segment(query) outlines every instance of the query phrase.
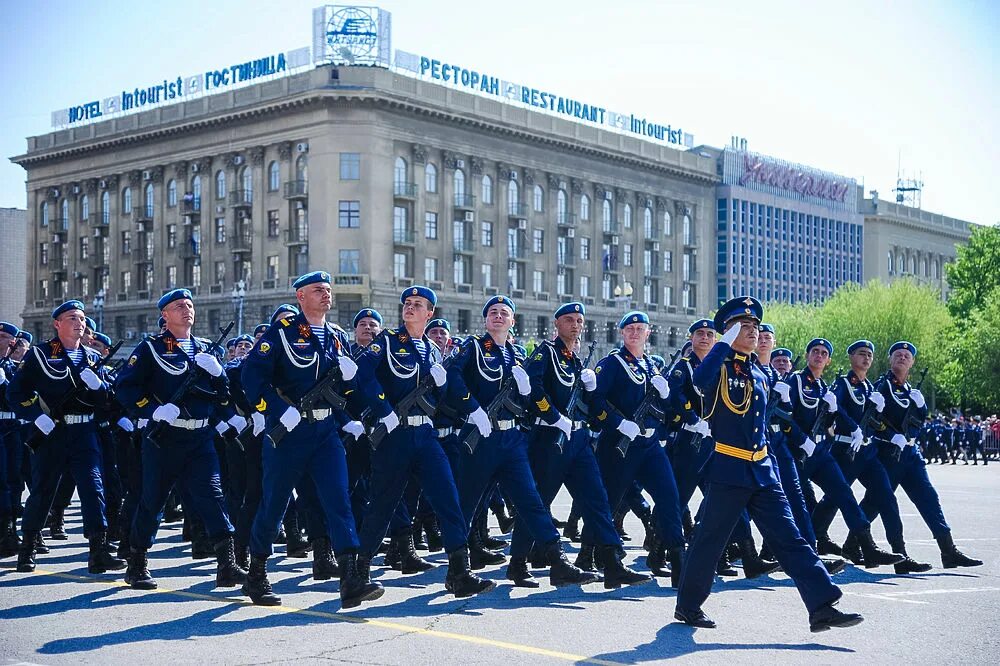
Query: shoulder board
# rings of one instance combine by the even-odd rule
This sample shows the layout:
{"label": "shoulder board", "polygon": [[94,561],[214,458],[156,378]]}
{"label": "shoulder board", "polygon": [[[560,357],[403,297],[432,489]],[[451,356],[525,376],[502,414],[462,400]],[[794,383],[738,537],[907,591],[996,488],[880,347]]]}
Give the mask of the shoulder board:
{"label": "shoulder board", "polygon": [[620,348],[616,348],[614,349],[613,349],[609,352],[609,356],[617,355],[620,354]]}
{"label": "shoulder board", "polygon": [[386,328],[381,331],[380,335],[396,335],[396,329]]}
{"label": "shoulder board", "polygon": [[200,343],[207,346],[212,344],[212,340],[206,338],[196,337],[195,339]]}
{"label": "shoulder board", "polygon": [[290,318],[283,318],[279,320],[279,322],[282,327],[286,327],[290,326],[292,322]]}
{"label": "shoulder board", "polygon": [[341,332],[346,333],[345,329],[342,328],[338,323],[334,322],[329,325],[335,330]]}

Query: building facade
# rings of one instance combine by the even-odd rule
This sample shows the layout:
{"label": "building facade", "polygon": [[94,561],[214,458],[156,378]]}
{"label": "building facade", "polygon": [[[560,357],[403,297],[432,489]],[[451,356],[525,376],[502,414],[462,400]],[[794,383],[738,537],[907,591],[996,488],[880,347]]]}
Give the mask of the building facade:
{"label": "building facade", "polygon": [[14,208],[0,208],[0,232],[4,241],[0,244],[0,264],[15,272],[0,284],[0,318],[20,326],[22,313],[25,309],[26,295],[23,282],[16,268],[28,265],[27,245],[28,219],[26,210]]}
{"label": "building facade", "polygon": [[345,325],[360,307],[376,307],[395,326],[401,288],[424,283],[439,292],[438,315],[449,318],[458,333],[481,329],[481,305],[491,294],[507,293],[518,303],[518,332],[524,339],[551,334],[551,315],[561,302],[580,299],[588,305],[588,336],[611,343],[620,314],[633,307],[648,309],[662,344],[678,344],[690,320],[714,307],[715,273],[698,250],[712,238],[717,166],[711,158],[515,106],[374,67],[323,67],[231,91],[29,138],[27,153],[13,159],[27,170],[29,223],[25,321],[31,331],[45,327],[53,304],[74,296],[89,301],[103,289],[103,328],[114,337],[136,339],[156,326],[155,300],[166,289],[184,285],[197,292],[198,334],[208,335],[242,311],[244,330],[266,317],[277,304],[294,298],[289,281],[309,270],[325,269],[333,275],[336,304],[331,318]]}

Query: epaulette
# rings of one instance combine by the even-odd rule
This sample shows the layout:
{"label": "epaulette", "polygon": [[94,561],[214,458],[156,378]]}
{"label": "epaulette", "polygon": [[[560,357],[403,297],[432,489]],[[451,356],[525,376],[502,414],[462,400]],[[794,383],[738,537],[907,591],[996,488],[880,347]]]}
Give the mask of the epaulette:
{"label": "epaulette", "polygon": [[287,327],[291,325],[291,319],[289,318],[283,318],[279,320],[279,322],[282,326],[283,327]]}
{"label": "epaulette", "polygon": [[195,340],[200,343],[206,346],[211,345],[213,341],[207,338],[196,337]]}

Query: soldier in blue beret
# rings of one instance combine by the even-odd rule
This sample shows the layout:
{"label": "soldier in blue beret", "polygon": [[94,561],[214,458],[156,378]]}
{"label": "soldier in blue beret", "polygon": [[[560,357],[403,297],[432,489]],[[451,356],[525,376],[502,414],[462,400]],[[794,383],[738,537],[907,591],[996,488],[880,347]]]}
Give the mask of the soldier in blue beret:
{"label": "soldier in blue beret", "polygon": [[770,362],[771,366],[776,370],[781,378],[789,374],[794,368],[792,367],[793,355],[792,351],[787,348],[777,348],[772,351]]}
{"label": "soldier in blue beret", "polygon": [[[908,380],[917,352],[915,345],[906,341],[898,341],[889,348],[889,370],[878,388],[884,399],[885,405],[880,423],[873,437],[881,461],[887,472],[893,492],[901,486],[922,517],[938,544],[944,568],[981,566],[983,562],[965,555],[955,545],[950,528],[944,516],[939,497],[927,474],[926,462],[913,442],[920,426],[905,422],[904,418],[912,403],[918,415],[917,423],[923,423],[928,412],[924,396],[919,389],[910,385]],[[860,505],[873,521],[878,514],[878,503],[869,489]]]}
{"label": "soldier in blue beret", "polygon": [[235,339],[234,350],[234,358],[242,358],[246,356],[253,347],[256,340],[248,334],[242,334]]}
{"label": "soldier in blue beret", "polygon": [[280,304],[271,315],[270,322],[272,326],[277,323],[280,319],[293,317],[299,314],[299,309],[297,306],[288,304]]}
{"label": "soldier in blue beret", "polygon": [[225,361],[227,363],[231,361],[235,358],[236,354],[236,350],[237,338],[233,337],[227,340],[225,344],[225,348],[226,352]]}
{"label": "soldier in blue beret", "polygon": [[352,353],[356,354],[356,347],[366,347],[378,336],[382,329],[383,319],[380,313],[376,310],[369,308],[358,311],[353,320],[353,325],[355,342],[352,346]]}
{"label": "soldier in blue beret", "polygon": [[[116,378],[116,398],[133,418],[163,423],[162,430],[155,443],[146,435],[141,444],[142,474],[141,495],[128,538],[131,551],[125,582],[135,589],[155,589],[157,584],[148,571],[147,553],[157,533],[167,496],[176,483],[190,499],[192,508],[200,516],[213,543],[217,560],[216,587],[232,587],[240,584],[247,573],[236,565],[233,538],[234,529],[226,512],[221,486],[220,465],[214,443],[213,423],[219,421],[238,426],[239,422],[230,402],[228,381],[218,357],[211,353],[211,341],[194,337],[195,307],[190,289],[175,289],[164,294],[157,302],[167,330],[146,340],[135,348]],[[174,395],[193,372],[195,387],[178,399]]]}
{"label": "soldier in blue beret", "polygon": [[56,337],[32,348],[7,386],[7,400],[17,417],[31,424],[37,442],[32,460],[32,480],[22,522],[24,537],[18,556],[17,571],[30,572],[35,568],[35,547],[63,475],[68,470],[75,480],[81,500],[85,534],[90,544],[88,571],[98,573],[124,568],[125,563],[107,553],[107,522],[101,468],[101,452],[94,419],[94,411],[110,399],[109,390],[102,373],[93,370],[99,359],[98,354],[81,346],[86,326],[83,302],[73,300],[62,304],[52,312]]}
{"label": "soldier in blue beret", "polygon": [[763,310],[758,300],[740,296],[723,304],[714,316],[715,327],[724,334],[694,372],[694,384],[707,396],[716,396],[709,420],[715,443],[715,454],[708,463],[705,476],[708,485],[701,511],[702,519],[694,535],[678,592],[675,618],[694,627],[715,628],[715,624],[701,608],[709,596],[717,562],[730,537],[733,526],[742,512],[747,510],[771,547],[783,569],[793,580],[810,614],[810,627],[813,632],[854,625],[862,621],[861,615],[841,613],[834,606],[843,594],[835,585],[813,549],[799,533],[774,469],[774,461],[767,449],[764,416],[769,387],[767,378],[753,362]]}
{"label": "soldier in blue beret", "polygon": [[253,330],[253,338],[255,342],[267,331],[271,324],[265,323],[259,323]]}
{"label": "soldier in blue beret", "polygon": [[16,365],[11,356],[17,342],[17,337],[20,332],[16,326],[7,322],[0,322],[0,558],[10,557],[17,554],[20,544],[16,526],[15,503],[19,504],[21,489],[21,481],[19,472],[20,460],[20,438],[18,434],[18,420],[6,397],[6,385],[15,372]]}

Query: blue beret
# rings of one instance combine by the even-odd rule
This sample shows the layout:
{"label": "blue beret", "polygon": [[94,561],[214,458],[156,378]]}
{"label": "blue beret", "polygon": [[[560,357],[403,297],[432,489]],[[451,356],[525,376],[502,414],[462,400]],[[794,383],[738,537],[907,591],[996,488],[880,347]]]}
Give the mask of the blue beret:
{"label": "blue beret", "polygon": [[161,329],[166,325],[166,321],[164,317],[163,318],[162,316],[158,318],[157,328]]}
{"label": "blue beret", "polygon": [[175,301],[183,299],[193,300],[192,292],[188,289],[184,288],[179,288],[167,292],[158,300],[157,305],[158,309],[162,310],[169,304]]}
{"label": "blue beret", "polygon": [[425,333],[434,328],[442,328],[450,332],[450,324],[447,319],[441,318],[436,318],[429,321],[425,327],[424,331]]}
{"label": "blue beret", "polygon": [[787,348],[777,348],[772,351],[771,356],[772,358],[777,357],[785,357],[791,359],[792,357],[792,351]]}
{"label": "blue beret", "polygon": [[30,344],[32,343],[33,337],[31,333],[24,330],[18,332],[16,337],[20,339],[24,339]]}
{"label": "blue beret", "polygon": [[898,341],[890,347],[888,352],[890,356],[896,351],[900,349],[904,349],[908,351],[915,357],[917,354],[917,348],[912,343],[905,341]]}
{"label": "blue beret", "polygon": [[748,317],[755,318],[758,322],[762,319],[763,313],[763,308],[759,300],[749,296],[741,296],[729,300],[720,306],[714,317],[714,324],[717,331],[724,332],[726,324],[732,319],[742,317]]}
{"label": "blue beret", "polygon": [[97,326],[96,322],[93,318],[89,317],[85,317],[85,321],[86,327],[92,331],[97,331]]}
{"label": "blue beret", "polygon": [[298,307],[296,306],[285,303],[286,304],[280,304],[272,314],[270,319],[270,323],[273,324],[279,319],[278,315],[283,313],[290,312],[297,316],[300,312]]}
{"label": "blue beret", "polygon": [[644,312],[638,311],[632,311],[625,314],[619,323],[619,329],[624,329],[627,325],[635,323],[642,323],[649,324],[650,322],[648,315]]}
{"label": "blue beret", "polygon": [[248,334],[242,334],[235,339],[235,343],[245,342],[251,344],[255,342],[254,338]]}
{"label": "blue beret", "polygon": [[331,279],[330,274],[324,271],[314,271],[301,276],[295,280],[292,286],[296,290],[311,284],[318,283],[322,283],[331,284]]}
{"label": "blue beret", "polygon": [[867,348],[873,355],[875,351],[875,346],[871,341],[867,340],[858,340],[850,345],[847,350],[847,353],[850,355],[856,351],[863,348]]}
{"label": "blue beret", "polygon": [[827,339],[823,338],[815,338],[809,342],[806,347],[806,353],[808,354],[811,349],[817,346],[824,346],[827,350],[829,355],[833,356],[833,345]]}
{"label": "blue beret", "polygon": [[714,331],[714,324],[712,320],[706,319],[699,319],[691,324],[688,329],[689,334],[693,334],[696,330],[705,328],[710,329]]}
{"label": "blue beret", "polygon": [[768,332],[774,334],[775,330],[772,324],[766,323],[762,323],[759,327],[759,332]]}
{"label": "blue beret", "polygon": [[104,345],[110,348],[113,344],[111,338],[107,335],[103,333],[96,332],[93,337]]}
{"label": "blue beret", "polygon": [[270,325],[266,323],[260,323],[254,328],[253,333],[255,337],[267,331]]}
{"label": "blue beret", "polygon": [[577,313],[585,316],[585,306],[579,302],[572,302],[563,305],[555,311],[554,318],[557,319],[564,315]]}
{"label": "blue beret", "polygon": [[226,348],[229,349],[235,348],[237,342],[237,338],[234,337],[227,340],[225,344]]}
{"label": "blue beret", "polygon": [[78,300],[71,300],[63,303],[54,309],[52,316],[53,319],[57,319],[62,314],[74,310],[80,310],[82,313],[85,309],[84,304]]}
{"label": "blue beret", "polygon": [[353,327],[357,327],[360,321],[364,318],[371,318],[377,321],[380,326],[382,325],[383,321],[382,315],[376,310],[369,308],[358,311],[353,320]]}
{"label": "blue beret", "polygon": [[513,301],[509,298],[503,295],[498,295],[489,299],[485,304],[482,311],[483,317],[485,318],[490,307],[497,304],[504,305],[511,309],[512,313],[516,311],[516,307]]}
{"label": "blue beret", "polygon": [[400,303],[405,304],[406,297],[417,296],[423,297],[428,300],[433,308],[435,307],[437,298],[435,292],[429,288],[421,285],[417,285],[403,291],[400,296]]}
{"label": "blue beret", "polygon": [[14,325],[8,322],[0,322],[0,331],[7,333],[12,336],[17,337],[19,333],[19,329]]}

